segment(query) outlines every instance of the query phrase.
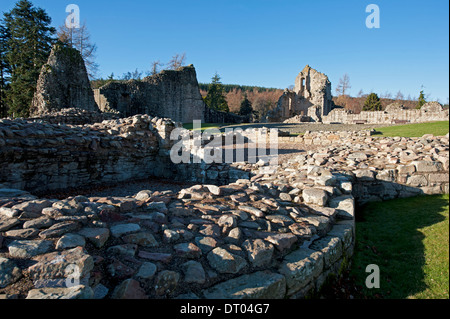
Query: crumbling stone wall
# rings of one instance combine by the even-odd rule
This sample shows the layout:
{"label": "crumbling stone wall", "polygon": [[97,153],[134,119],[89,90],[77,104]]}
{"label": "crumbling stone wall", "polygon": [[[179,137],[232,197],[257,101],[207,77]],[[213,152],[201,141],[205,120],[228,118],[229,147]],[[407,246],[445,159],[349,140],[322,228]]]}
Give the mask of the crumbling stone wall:
{"label": "crumbling stone wall", "polygon": [[[303,298],[319,291],[329,275],[340,275],[352,256],[355,243],[355,200],[380,200],[429,193],[448,192],[449,148],[448,136],[438,137],[427,135],[420,138],[376,138],[367,133],[338,132],[334,136],[329,132],[311,132],[302,136],[303,142],[329,140],[330,144],[290,159],[261,172],[264,164],[240,164],[236,169],[248,173],[234,178],[245,178],[219,187],[203,183],[175,193],[143,191],[130,198],[107,198],[76,196],[64,200],[44,199],[7,187],[22,186],[38,190],[44,185],[73,185],[79,183],[119,181],[149,174],[180,174],[181,170],[166,166],[171,133],[175,126],[172,121],[146,116],[136,116],[83,127],[60,126],[21,120],[0,122],[0,250],[0,293],[14,291],[13,285],[22,281],[27,290],[20,292],[30,299],[51,298],[199,298],[212,299],[249,298],[262,299]],[[198,164],[193,166],[198,178],[206,176],[212,180],[231,172],[222,165],[213,166]],[[80,285],[67,288],[64,268],[76,263],[80,270]],[[221,169],[216,176],[207,174],[215,167]],[[20,184],[25,179],[31,180],[30,184]],[[18,264],[17,259],[32,261]]]}
{"label": "crumbling stone wall", "polygon": [[357,123],[380,124],[418,123],[449,120],[449,110],[444,110],[442,106],[436,102],[428,102],[420,109],[405,109],[403,106],[396,103],[390,105],[383,111],[363,111],[358,114],[354,114],[350,111],[345,109],[335,109],[322,119],[324,123],[332,123],[353,124]]}
{"label": "crumbling stone wall", "polygon": [[334,105],[332,100],[331,83],[326,75],[319,72],[307,65],[296,78],[294,91],[286,90],[280,98],[276,109],[268,113],[267,118],[269,122],[282,122],[296,116],[300,116],[304,117],[306,121],[321,122],[323,117],[327,115],[333,109]]}
{"label": "crumbling stone wall", "polygon": [[150,76],[145,78],[141,81],[132,80],[128,81],[117,81],[109,83],[94,92],[97,103],[102,111],[116,111],[125,117],[132,116],[138,114],[147,114],[160,117],[169,118],[182,123],[191,123],[195,120],[212,123],[238,123],[242,122],[242,118],[236,115],[210,110],[205,104],[200,93],[196,73],[194,66],[190,66],[182,67],[177,70],[166,70],[156,75]]}
{"label": "crumbling stone wall", "polygon": [[24,120],[0,120],[0,183],[12,188],[16,188],[36,192],[41,192],[108,183],[114,183],[147,176],[164,176],[165,172],[171,173],[170,168],[166,167],[169,162],[168,157],[169,137],[167,131],[173,129],[175,125],[172,121],[146,116],[136,116],[131,118],[107,121],[91,125],[82,126],[56,125],[43,122],[32,122]]}
{"label": "crumbling stone wall", "polygon": [[71,108],[67,109],[62,109],[58,111],[53,111],[43,115],[32,117],[27,119],[30,121],[43,121],[52,124],[59,124],[82,125],[89,124],[100,123],[106,120],[118,119],[121,117],[117,113],[89,111],[77,108]]}
{"label": "crumbling stone wall", "polygon": [[37,86],[30,110],[31,116],[38,116],[68,108],[77,108],[89,111],[98,112],[99,110],[92,91],[84,62],[80,53],[75,49],[56,44],[52,49],[47,63],[42,67]]}
{"label": "crumbling stone wall", "polygon": [[305,155],[301,155],[296,159],[307,165],[311,165],[323,167],[345,175],[353,184],[352,194],[359,205],[372,201],[380,201],[426,194],[436,194],[449,193],[449,135],[438,137],[427,135],[419,138],[381,137],[371,136],[372,131],[361,131],[359,132],[308,132],[303,135],[295,137],[280,137],[280,143],[292,143],[319,146],[317,150],[309,152]]}

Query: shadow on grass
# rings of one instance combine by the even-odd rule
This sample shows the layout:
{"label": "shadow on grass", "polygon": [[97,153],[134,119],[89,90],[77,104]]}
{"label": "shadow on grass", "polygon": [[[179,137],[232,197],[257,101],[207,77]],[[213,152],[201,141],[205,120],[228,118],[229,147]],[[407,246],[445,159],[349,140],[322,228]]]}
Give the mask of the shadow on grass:
{"label": "shadow on grass", "polygon": [[[361,288],[363,295],[369,298],[404,299],[421,292],[429,288],[426,282],[424,268],[426,264],[424,241],[425,237],[420,230],[445,220],[443,213],[449,207],[448,195],[422,196],[367,204],[357,216],[356,231],[356,243],[351,273],[356,285]],[[380,270],[380,289],[368,289],[365,285],[366,278],[371,273],[366,273],[366,267],[371,264],[378,265]],[[440,258],[447,258],[447,269],[442,269],[448,273],[448,254]],[[446,293],[448,296],[448,285]]]}

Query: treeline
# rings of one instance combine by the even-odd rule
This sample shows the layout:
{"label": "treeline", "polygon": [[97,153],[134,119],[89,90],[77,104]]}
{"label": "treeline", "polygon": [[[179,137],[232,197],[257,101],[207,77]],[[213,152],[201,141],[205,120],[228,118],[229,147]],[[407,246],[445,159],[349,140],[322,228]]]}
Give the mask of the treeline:
{"label": "treeline", "polygon": [[[256,92],[260,93],[269,91],[270,92],[276,92],[280,91],[280,89],[272,88],[268,88],[256,86],[251,86],[232,84],[222,84],[224,92],[227,93],[234,91],[241,91],[244,93],[253,92],[257,91]],[[199,87],[201,91],[209,91],[212,85],[211,83],[199,83]]]}
{"label": "treeline", "polygon": [[[402,105],[407,109],[420,109],[428,100],[421,91],[421,95],[417,98],[406,99],[402,98],[392,98],[380,97],[375,93],[368,94],[364,94],[360,96],[354,97],[346,95],[346,96],[333,97],[334,104],[338,106],[349,110],[353,112],[354,114],[358,114],[362,111],[381,111],[385,110],[387,106],[393,103],[398,103]],[[444,105],[444,108],[448,107],[448,105]]]}
{"label": "treeline", "polygon": [[[283,90],[278,89],[253,86],[245,86],[228,84],[222,84],[223,90],[223,97],[227,104],[228,109],[225,110],[233,113],[246,116],[251,115],[253,121],[261,121],[269,111],[275,108],[281,95],[283,94]],[[214,92],[213,84],[199,84],[200,88],[200,92],[204,98],[207,105],[209,106],[207,97],[213,87]]]}
{"label": "treeline", "polygon": [[[349,74],[344,74],[335,89],[336,95],[333,99],[335,105],[349,110],[358,115],[362,111],[381,111],[385,110],[387,106],[395,102],[403,105],[407,109],[420,109],[430,99],[430,95],[424,92],[423,85],[418,98],[408,95],[407,97],[399,90],[395,95],[389,92],[388,91],[379,95],[373,92],[369,94],[364,94],[362,88],[355,98],[346,93],[351,89]],[[448,109],[448,103],[443,107]]]}
{"label": "treeline", "polygon": [[231,112],[245,117],[246,121],[251,122],[257,122],[264,118],[268,111],[276,107],[278,101],[283,92],[283,90],[253,86],[222,84],[220,76],[216,73],[213,77],[210,84],[203,83],[199,84],[201,94],[207,106],[212,109],[224,112]]}

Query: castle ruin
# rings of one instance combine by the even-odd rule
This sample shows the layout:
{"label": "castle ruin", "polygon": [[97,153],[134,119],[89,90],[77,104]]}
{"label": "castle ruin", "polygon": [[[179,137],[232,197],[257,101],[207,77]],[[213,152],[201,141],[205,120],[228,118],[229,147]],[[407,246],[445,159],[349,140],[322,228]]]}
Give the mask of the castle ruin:
{"label": "castle ruin", "polygon": [[141,114],[150,114],[154,116],[171,118],[175,121],[183,123],[190,123],[195,120],[199,120],[210,123],[238,123],[242,122],[242,118],[234,114],[216,111],[208,108],[204,102],[200,93],[196,72],[193,65],[189,65],[175,70],[165,70],[158,74],[147,77],[142,80],[119,81],[111,82],[98,89],[94,90],[95,99],[101,111],[104,112],[113,111],[118,112],[125,117]]}
{"label": "castle ruin", "polygon": [[300,116],[305,122],[321,122],[323,117],[327,115],[333,109],[334,105],[332,100],[331,83],[326,75],[319,72],[307,65],[297,77],[295,83],[294,91],[286,89],[284,93],[280,98],[277,107],[267,115],[268,122],[282,122],[296,116]]}
{"label": "castle ruin", "polygon": [[[377,137],[370,131],[348,132],[308,132],[303,135],[279,137],[279,142],[294,143],[299,152],[290,154],[273,167],[243,162],[176,164],[170,160],[170,151],[177,142],[170,138],[179,125],[170,119],[141,115],[100,121],[107,113],[90,114],[87,110],[61,108],[78,82],[61,76],[46,82],[43,74],[43,84],[57,86],[56,79],[68,81],[58,91],[41,85],[35,101],[42,99],[40,119],[0,119],[0,299],[257,299],[302,299],[317,295],[329,278],[342,276],[349,267],[356,243],[356,206],[370,202],[428,194],[449,194],[449,135],[435,137],[429,134],[417,138]],[[111,83],[98,92],[102,111],[114,110],[123,114],[170,111],[171,116],[186,122],[189,116],[219,117],[221,112],[209,111],[199,102],[194,80],[192,66],[146,79],[140,82]],[[308,67],[299,76],[291,101],[284,95],[288,108],[279,108],[277,116],[289,116],[296,113],[325,118],[330,110],[331,86]],[[105,196],[87,189],[124,182],[121,187],[147,177],[158,177],[190,183],[179,190],[127,189],[133,195]],[[89,125],[60,125],[66,113],[95,122]],[[440,105],[430,104],[423,107],[422,112],[437,113]],[[393,104],[387,112],[404,112]],[[192,107],[193,115],[184,112],[183,107]],[[60,190],[65,192],[57,198],[51,192]],[[86,107],[82,99],[78,99],[79,107]]]}
{"label": "castle ruin", "polygon": [[[241,123],[243,118],[235,114],[216,111],[209,108],[204,102],[200,93],[196,72],[193,65],[182,67],[176,70],[165,70],[158,74],[147,77],[142,80],[116,81],[111,82],[98,89],[92,90],[82,56],[77,50],[60,45],[55,45],[52,50],[47,63],[42,68],[30,110],[31,116],[35,118],[46,117],[67,110],[79,109],[84,114],[88,112],[93,114],[92,118],[99,118],[98,114],[110,120],[108,113],[114,113],[120,117],[127,117],[140,114],[147,114],[164,118],[169,118],[182,123],[189,123],[195,120],[211,123]],[[79,120],[73,119],[79,125]]]}
{"label": "castle ruin", "polygon": [[99,110],[94,98],[84,61],[80,53],[75,49],[56,44],[52,49],[47,62],[42,68],[37,84],[37,86],[30,110],[31,116],[38,116],[58,111],[69,108],[77,108],[88,111],[94,112],[98,112]]}

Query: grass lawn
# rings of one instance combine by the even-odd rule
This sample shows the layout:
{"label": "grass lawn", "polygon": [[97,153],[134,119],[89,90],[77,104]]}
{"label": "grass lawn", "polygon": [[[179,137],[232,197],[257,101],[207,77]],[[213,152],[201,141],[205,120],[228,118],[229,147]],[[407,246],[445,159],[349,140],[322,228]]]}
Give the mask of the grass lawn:
{"label": "grass lawn", "polygon": [[[227,126],[232,124],[226,124],[208,123],[202,123],[201,126],[201,130],[202,132],[206,130],[207,129],[211,129],[215,128],[219,129],[222,127]],[[193,125],[193,123],[186,123],[182,125],[184,126],[183,127],[188,130],[194,130]]]}
{"label": "grass lawn", "polygon": [[380,135],[391,137],[399,136],[404,137],[421,137],[426,134],[432,134],[436,136],[442,136],[446,135],[449,131],[449,121],[439,121],[441,122],[420,123],[395,126],[387,127],[376,128],[376,131],[381,133]]}
{"label": "grass lawn", "polygon": [[[356,231],[356,244],[351,271],[351,275],[355,280],[356,285],[362,287],[362,293],[369,298],[404,299],[449,299],[449,195],[438,195],[436,196],[422,196],[368,204],[357,216]],[[380,270],[380,288],[368,289],[364,284],[369,273],[365,273],[366,267],[371,264],[378,265]]]}

